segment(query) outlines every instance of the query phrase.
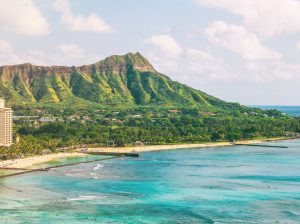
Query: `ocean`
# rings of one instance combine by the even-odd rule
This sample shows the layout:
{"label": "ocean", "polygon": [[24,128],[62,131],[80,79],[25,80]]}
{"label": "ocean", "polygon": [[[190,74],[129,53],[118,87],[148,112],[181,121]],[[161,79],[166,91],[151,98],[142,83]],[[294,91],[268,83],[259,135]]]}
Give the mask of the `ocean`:
{"label": "ocean", "polygon": [[263,109],[275,109],[287,114],[294,116],[300,116],[300,106],[272,106],[254,105],[256,106],[252,106],[250,107],[255,107]]}
{"label": "ocean", "polygon": [[[139,158],[127,157],[53,169],[47,172],[38,172],[0,179],[0,223],[61,223],[65,224],[84,223],[124,223],[128,224],[139,223],[147,224],[158,223],[205,223],[209,224],[262,223],[300,223],[300,140],[290,140],[278,142],[269,142],[264,144],[280,145],[289,146],[289,148],[274,148],[243,146],[235,146],[204,148],[184,149],[143,153]],[[54,163],[44,164],[46,166],[81,161],[83,158],[62,159]]]}

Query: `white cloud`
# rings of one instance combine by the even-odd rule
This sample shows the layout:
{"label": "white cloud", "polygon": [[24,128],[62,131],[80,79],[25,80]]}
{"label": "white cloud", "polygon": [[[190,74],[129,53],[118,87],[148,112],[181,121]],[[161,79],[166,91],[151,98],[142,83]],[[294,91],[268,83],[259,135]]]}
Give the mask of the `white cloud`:
{"label": "white cloud", "polygon": [[66,43],[58,45],[53,52],[45,54],[43,51],[36,49],[30,49],[24,50],[14,49],[10,43],[5,40],[0,39],[0,66],[7,65],[15,64],[30,63],[36,65],[41,65],[45,66],[45,65],[49,66],[54,65],[71,66],[76,65],[80,66],[84,64],[88,64],[95,63],[97,60],[98,56],[90,52],[87,52],[79,46],[75,44],[70,43]]}
{"label": "white cloud", "polygon": [[188,65],[188,67],[191,71],[200,76],[199,78],[207,77],[215,79],[230,79],[236,77],[232,74],[234,73],[229,73],[226,65],[223,60],[214,56],[207,52],[194,49],[190,48],[189,47],[186,51],[186,58]]}
{"label": "white cloud", "polygon": [[190,83],[191,80],[195,80],[197,82],[203,82],[203,80],[212,79],[228,79],[233,78],[233,75],[229,73],[225,64],[222,59],[216,57],[205,51],[195,49],[191,48],[186,48],[182,46],[172,37],[168,35],[157,35],[149,38],[144,41],[149,47],[149,51],[148,56],[150,60],[154,65],[157,70],[163,73],[171,75],[177,80],[186,83]]}
{"label": "white cloud", "polygon": [[3,40],[0,39],[0,57],[1,65],[10,64],[12,63],[16,63],[18,61],[18,57],[14,54],[12,46],[7,41]]}
{"label": "white cloud", "polygon": [[183,49],[177,41],[172,37],[168,35],[164,34],[162,35],[156,35],[152,36],[144,41],[149,47],[150,45],[150,52],[149,56],[150,60],[154,63],[157,69],[162,72],[168,72],[172,73],[178,71],[179,62],[178,59],[182,56],[183,50]]}
{"label": "white cloud", "polygon": [[31,63],[39,65],[44,65],[46,64],[44,60],[45,59],[45,55],[40,51],[31,49],[25,52],[23,52],[19,54],[17,54],[11,45],[11,44],[4,40],[0,40],[0,62],[1,62],[0,66],[5,65],[12,64]]}
{"label": "white cloud", "polygon": [[32,0],[0,0],[0,27],[1,29],[15,32],[26,35],[32,36],[36,36],[49,34],[49,26],[46,20],[40,11],[36,6]]}
{"label": "white cloud", "polygon": [[50,56],[48,64],[51,63],[51,65],[74,66],[80,66],[88,64],[91,64],[96,62],[99,61],[99,55],[98,53],[96,54],[73,43],[63,43],[59,45],[58,45],[55,52],[51,55]]}
{"label": "white cloud", "polygon": [[76,32],[111,32],[112,30],[110,26],[101,18],[97,15],[93,13],[87,16],[78,15],[74,15],[74,13],[72,12],[70,4],[68,0],[56,0],[55,3],[55,8],[57,11],[62,13],[62,15],[61,19],[64,24],[68,25],[70,30]]}
{"label": "white cloud", "polygon": [[300,1],[298,0],[233,0],[195,0],[198,2],[209,6],[221,8],[226,10],[232,13],[242,16],[245,25],[252,30],[261,34],[264,36],[269,37],[286,33],[295,33],[300,32]]}
{"label": "white cloud", "polygon": [[271,61],[273,62],[264,63],[250,62],[245,64],[244,67],[247,71],[246,72],[251,76],[253,76],[256,81],[264,83],[269,81],[276,80],[286,80],[290,81],[295,80],[300,80],[300,65],[298,65],[277,61]]}
{"label": "white cloud", "polygon": [[244,27],[225,23],[226,22],[220,21],[216,21],[209,26],[205,31],[205,36],[210,42],[239,54],[244,58],[249,60],[272,59],[278,59],[282,56],[277,52],[270,49],[262,45],[260,39],[254,34],[247,31]]}
{"label": "white cloud", "polygon": [[148,39],[145,40],[145,42],[155,48],[154,50],[155,50],[164,55],[165,57],[170,58],[178,58],[182,52],[183,51],[181,47],[171,36],[167,35],[155,35],[157,36],[153,36]]}
{"label": "white cloud", "polygon": [[13,49],[12,49],[11,45],[7,42],[3,40],[0,40],[0,52],[3,53],[8,53],[12,52]]}
{"label": "white cloud", "polygon": [[36,65],[44,66],[47,65],[46,60],[46,56],[44,52],[40,50],[33,49],[29,49],[28,51],[22,54],[21,55],[19,59],[19,63],[30,63]]}
{"label": "white cloud", "polygon": [[82,58],[85,54],[85,53],[84,49],[83,49],[77,45],[73,44],[62,44],[58,47],[59,49],[65,56],[77,58]]}
{"label": "white cloud", "polygon": [[300,42],[298,42],[296,46],[299,51],[300,49]]}

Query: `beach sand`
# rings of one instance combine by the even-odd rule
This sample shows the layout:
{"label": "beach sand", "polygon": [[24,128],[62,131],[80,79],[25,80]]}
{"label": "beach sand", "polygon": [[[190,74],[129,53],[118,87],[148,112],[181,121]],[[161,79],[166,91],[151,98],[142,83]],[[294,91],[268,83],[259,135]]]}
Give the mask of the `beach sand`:
{"label": "beach sand", "polygon": [[[239,141],[234,143],[230,142],[205,143],[197,144],[185,144],[163,145],[140,146],[130,147],[121,147],[111,148],[113,147],[105,148],[107,147],[99,148],[88,148],[86,152],[105,152],[124,153],[137,152],[135,153],[144,152],[166,150],[196,148],[218,147],[223,146],[230,146],[236,144],[252,144],[264,142],[269,141],[275,141],[284,140],[287,138],[269,138],[271,139],[255,140]],[[88,155],[81,152],[71,152],[67,153],[62,153],[50,154],[38,156],[28,157],[19,159],[7,160],[0,161],[0,167],[11,168],[27,168],[36,164],[43,163],[62,158],[73,157],[84,156]]]}
{"label": "beach sand", "polygon": [[0,159],[0,169],[1,167],[10,168],[27,168],[36,164],[48,162],[54,160],[61,158],[75,157],[80,156],[86,156],[87,154],[80,153],[76,152],[73,152],[69,153],[63,153],[51,154],[35,156],[18,159],[5,160],[1,161]]}
{"label": "beach sand", "polygon": [[218,143],[211,143],[191,144],[184,144],[164,145],[155,145],[127,147],[114,147],[116,148],[111,147],[91,148],[88,149],[88,151],[101,152],[115,152],[119,153],[142,152],[156,151],[169,150],[179,149],[198,148],[215,147],[224,146],[228,146],[233,145],[232,143],[228,142],[220,142]]}
{"label": "beach sand", "polygon": [[235,144],[253,144],[265,142],[272,141],[286,140],[288,138],[267,138],[269,139],[257,140],[250,140],[231,142],[213,142],[209,143],[189,144],[185,144],[163,145],[152,145],[146,146],[124,147],[117,147],[115,148],[111,147],[93,148],[89,148],[88,151],[103,152],[115,152],[119,153],[142,152],[156,151],[167,150],[179,149],[198,148],[216,147],[225,146],[231,146]]}

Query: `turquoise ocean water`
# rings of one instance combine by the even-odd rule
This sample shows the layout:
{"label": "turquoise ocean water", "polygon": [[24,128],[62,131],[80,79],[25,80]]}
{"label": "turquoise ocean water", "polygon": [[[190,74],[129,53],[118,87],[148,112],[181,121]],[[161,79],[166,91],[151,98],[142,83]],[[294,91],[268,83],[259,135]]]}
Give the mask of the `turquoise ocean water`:
{"label": "turquoise ocean water", "polygon": [[284,113],[294,116],[300,116],[300,106],[264,106],[260,105],[262,106],[253,106],[251,107],[255,107],[263,109],[276,109]]}
{"label": "turquoise ocean water", "polygon": [[[54,169],[48,172],[38,172],[4,179],[0,179],[0,223],[102,223],[224,223],[228,224],[243,223],[300,223],[300,140],[263,143],[289,146],[289,148],[272,148],[241,146],[218,147],[203,149],[186,149],[167,151],[143,153],[139,158],[123,158]],[[70,162],[69,158],[57,163]],[[72,163],[83,159],[72,159]]]}

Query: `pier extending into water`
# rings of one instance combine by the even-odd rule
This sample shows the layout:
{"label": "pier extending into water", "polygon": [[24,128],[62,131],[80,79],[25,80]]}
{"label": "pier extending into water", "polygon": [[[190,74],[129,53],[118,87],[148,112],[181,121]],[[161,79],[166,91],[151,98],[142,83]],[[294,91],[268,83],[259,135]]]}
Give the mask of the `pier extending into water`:
{"label": "pier extending into water", "polygon": [[247,144],[237,143],[233,145],[242,146],[249,146],[260,147],[264,147],[279,148],[288,148],[287,146],[275,145],[269,145],[255,144]]}
{"label": "pier extending into water", "polygon": [[19,171],[21,172],[12,173],[10,174],[0,175],[0,179],[24,174],[29,173],[43,171],[48,171],[52,169],[64,167],[77,165],[81,164],[90,163],[94,162],[107,160],[119,158],[127,156],[132,157],[139,157],[139,154],[137,153],[120,153],[96,152],[87,152],[83,154],[98,155],[102,155],[113,156],[111,157],[98,159],[80,162],[67,164],[60,165],[43,168],[34,169],[20,168],[1,167],[0,170],[0,171],[3,170],[10,171],[8,170]]}
{"label": "pier extending into water", "polygon": [[84,152],[85,154],[96,155],[103,155],[118,156],[124,156],[135,157],[139,157],[139,154],[137,153],[127,153],[111,152],[102,152],[93,151],[89,152]]}

